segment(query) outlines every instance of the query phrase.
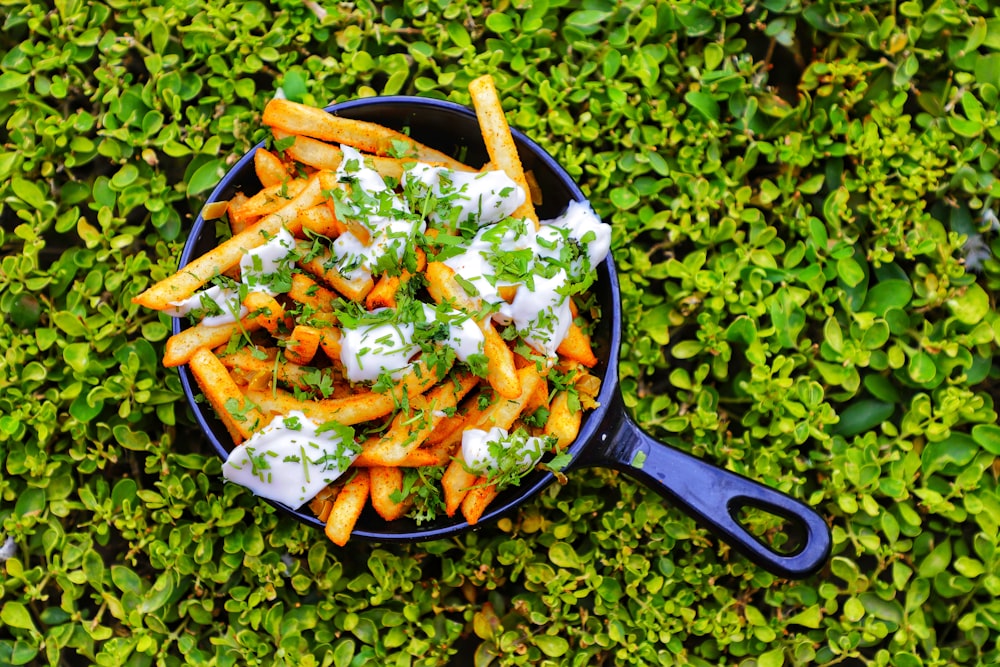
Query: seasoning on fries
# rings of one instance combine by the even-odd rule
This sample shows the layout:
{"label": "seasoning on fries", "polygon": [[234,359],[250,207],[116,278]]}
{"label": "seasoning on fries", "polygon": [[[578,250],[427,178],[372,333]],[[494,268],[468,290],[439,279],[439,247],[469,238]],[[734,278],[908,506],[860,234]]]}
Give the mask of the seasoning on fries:
{"label": "seasoning on fries", "polygon": [[469,85],[490,161],[483,169],[461,163],[396,131],[283,100],[269,102],[263,116],[274,137],[270,150],[259,149],[253,163],[262,188],[214,204],[213,215],[227,219],[232,236],[134,299],[141,305],[189,319],[193,325],[168,340],[165,365],[190,364],[206,397],[232,436],[235,445],[223,467],[224,477],[288,507],[310,506],[334,543],[344,545],[368,501],[385,521],[408,516],[419,522],[461,511],[468,523],[476,523],[496,495],[572,442],[579,432],[582,411],[592,407],[601,382],[587,370],[598,363],[573,297],[583,297],[610,248],[610,232],[586,203],[572,202],[557,219],[538,221],[533,205],[544,192],[531,192],[493,82],[487,75]]}

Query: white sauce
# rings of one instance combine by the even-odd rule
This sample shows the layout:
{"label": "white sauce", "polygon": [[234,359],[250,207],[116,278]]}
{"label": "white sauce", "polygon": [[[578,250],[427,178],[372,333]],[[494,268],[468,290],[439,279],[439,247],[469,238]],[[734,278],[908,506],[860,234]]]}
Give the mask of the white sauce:
{"label": "white sauce", "polygon": [[[559,292],[572,280],[579,280],[606,258],[610,250],[611,228],[599,220],[588,203],[573,201],[560,217],[543,222],[537,231],[526,221],[519,234],[512,225],[503,231],[494,225],[483,226],[468,244],[464,252],[446,259],[444,263],[472,285],[482,301],[499,307],[492,319],[500,324],[513,324],[526,343],[553,362],[556,358],[555,351],[565,338],[573,320],[568,298]],[[530,280],[509,281],[498,278],[495,264],[499,255],[520,251],[529,250],[532,258],[529,267]],[[542,275],[542,268],[559,260],[571,239],[586,248],[586,257],[577,257],[568,267],[572,275],[562,266],[550,278]],[[502,299],[499,289],[513,285],[518,287],[514,301],[509,304]]]}
{"label": "white sauce", "polygon": [[365,244],[351,232],[342,233],[333,243],[332,251],[337,259],[337,268],[347,280],[370,278],[374,269],[383,255],[392,254],[397,264],[402,258],[406,248],[416,234],[424,231],[427,225],[421,220],[414,218],[405,202],[390,190],[378,172],[365,165],[362,154],[353,147],[341,145],[344,156],[336,174],[340,180],[350,182],[351,192],[339,196],[338,215],[343,217],[346,210],[349,220],[365,227],[370,233],[369,243]]}
{"label": "white sauce", "polygon": [[[281,503],[293,509],[313,498],[324,487],[342,475],[360,452],[360,447],[353,442],[347,442],[334,430],[318,432],[319,426],[299,411],[292,411],[286,416],[277,418],[231,452],[223,466],[223,475],[228,480],[246,487],[255,494]],[[298,429],[290,428],[297,422]]]}
{"label": "white sauce", "polygon": [[542,437],[529,436],[523,440],[511,436],[506,429],[494,427],[487,431],[476,429],[464,430],[462,441],[462,456],[467,467],[480,475],[492,476],[500,472],[499,457],[501,453],[509,451],[518,469],[523,472],[538,462],[544,454],[547,444],[547,439]]}
{"label": "white sauce", "polygon": [[[422,349],[414,340],[416,323],[398,323],[362,324],[356,327],[341,326],[341,359],[346,377],[353,382],[374,382],[382,373],[389,371],[396,380],[410,367],[412,358]],[[436,321],[448,325],[447,337],[437,343],[453,348],[459,361],[466,362],[472,354],[482,354],[484,346],[485,337],[473,318],[467,314],[453,309],[437,309],[425,303],[423,307],[424,322]],[[385,309],[377,309],[373,314],[379,313]]]}
{"label": "white sauce", "polygon": [[[262,292],[274,297],[277,292],[273,287],[273,276],[290,267],[292,251],[295,247],[295,237],[283,227],[280,232],[261,246],[247,251],[240,261],[241,281],[248,288],[247,292]],[[171,307],[167,312],[174,317],[183,317],[192,311],[221,309],[221,314],[211,315],[202,318],[201,323],[206,326],[218,326],[234,322],[248,314],[248,309],[241,305],[238,290],[217,285],[213,285],[197,292],[187,299],[170,303]],[[216,304],[211,306],[208,302]]]}
{"label": "white sauce", "polygon": [[414,324],[378,324],[351,328],[343,327],[341,339],[341,358],[347,378],[353,382],[374,382],[384,371],[391,371],[394,378],[398,378],[408,368],[410,360],[419,352],[420,347],[413,342]]}
{"label": "white sauce", "polygon": [[403,185],[411,193],[410,204],[419,210],[428,192],[433,196],[435,205],[427,213],[428,220],[437,225],[452,226],[466,222],[472,222],[479,226],[493,224],[510,216],[527,199],[524,190],[501,170],[478,172],[457,171],[424,163],[417,163],[404,172]]}

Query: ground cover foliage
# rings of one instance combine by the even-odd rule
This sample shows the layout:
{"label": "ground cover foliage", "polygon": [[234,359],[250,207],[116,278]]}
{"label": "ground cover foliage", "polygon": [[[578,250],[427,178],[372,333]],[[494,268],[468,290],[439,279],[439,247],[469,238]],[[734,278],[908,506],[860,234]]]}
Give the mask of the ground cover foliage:
{"label": "ground cover foliage", "polygon": [[[1,0],[0,71],[2,258],[0,265],[0,534],[0,664],[203,665],[435,665],[461,657],[462,664],[933,665],[1000,663],[1000,572],[995,351],[1000,331],[993,295],[1000,281],[996,211],[1000,16],[989,0],[911,0],[889,3],[824,0],[528,1],[276,2]],[[341,550],[220,479],[220,465],[193,428],[176,375],[158,364],[168,325],[129,302],[145,285],[172,272],[186,229],[225,167],[262,136],[258,115],[279,84],[289,97],[315,104],[383,93],[418,94],[468,103],[467,81],[488,71],[496,76],[510,119],[566,165],[613,229],[627,331],[621,366],[626,403],[645,429],[692,452],[803,498],[830,519],[835,545],[827,568],[804,582],[783,581],[749,564],[651,492],[610,471],[577,472],[498,525],[463,538],[408,546],[353,544]],[[761,534],[775,532],[776,518],[752,513],[745,521]]]}

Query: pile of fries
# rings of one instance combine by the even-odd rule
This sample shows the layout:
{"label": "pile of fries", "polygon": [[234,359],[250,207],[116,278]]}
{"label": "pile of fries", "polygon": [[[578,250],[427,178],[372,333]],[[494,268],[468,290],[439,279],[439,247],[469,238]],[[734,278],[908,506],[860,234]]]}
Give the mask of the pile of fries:
{"label": "pile of fries", "polygon": [[[601,380],[587,371],[597,363],[583,318],[573,309],[574,321],[557,351],[558,358],[545,360],[526,351],[482,314],[482,305],[448,266],[434,259],[434,237],[448,231],[427,229],[427,244],[414,244],[404,266],[373,275],[348,275],[333,268],[321,248],[349,230],[363,238],[366,232],[341,217],[329,193],[342,185],[336,177],[347,147],[353,147],[390,184],[398,184],[408,164],[418,161],[462,171],[477,170],[389,128],[344,118],[286,100],[273,99],[262,116],[273,135],[272,150],[257,149],[253,163],[262,188],[207,205],[204,218],[227,218],[232,236],[134,299],[141,306],[168,312],[212,282],[240,280],[241,259],[282,233],[290,233],[295,243],[315,250],[297,254],[286,285],[275,294],[259,291],[243,292],[232,322],[211,326],[198,322],[167,340],[164,365],[186,365],[238,448],[275,419],[297,411],[319,424],[334,423],[360,434],[348,472],[326,486],[307,504],[324,523],[330,541],[345,544],[368,501],[385,521],[407,516],[428,519],[436,502],[450,518],[460,511],[469,524],[475,524],[498,493],[498,480],[471,470],[462,459],[461,442],[467,429],[524,429],[533,436],[547,437],[554,455],[576,439],[584,409],[594,407]],[[341,360],[342,322],[345,304],[370,312],[396,308],[402,294],[416,292],[426,299],[475,315],[483,336],[483,369],[455,361],[454,355],[418,356],[410,367],[387,382],[353,383],[346,378]],[[534,208],[542,195],[522,166],[492,79],[486,75],[469,86],[490,160],[483,169],[501,170],[529,195],[512,216],[539,224]]]}

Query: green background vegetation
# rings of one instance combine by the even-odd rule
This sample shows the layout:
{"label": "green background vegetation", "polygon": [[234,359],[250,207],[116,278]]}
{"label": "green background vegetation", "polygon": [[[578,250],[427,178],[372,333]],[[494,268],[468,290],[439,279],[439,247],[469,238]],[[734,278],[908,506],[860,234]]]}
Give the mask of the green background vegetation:
{"label": "green background vegetation", "polygon": [[[1000,660],[1000,572],[995,351],[1000,332],[993,296],[1000,281],[996,224],[1000,10],[990,0],[913,0],[885,3],[848,0],[500,1],[327,2],[323,21],[302,2],[0,0],[0,197],[3,257],[0,266],[0,530],[14,555],[0,564],[0,664],[202,665],[433,665],[459,653],[482,664],[896,665],[997,664]],[[384,93],[419,94],[468,103],[467,82],[488,71],[496,76],[511,120],[564,163],[614,230],[614,254],[621,269],[627,343],[620,359],[627,405],[651,434],[810,502],[830,519],[835,546],[827,568],[804,582],[783,581],[746,562],[653,493],[607,470],[575,474],[496,526],[453,540],[406,546],[355,544],[341,550],[220,478],[220,464],[194,430],[175,373],[158,366],[168,323],[131,305],[131,297],[172,270],[193,216],[228,165],[263,135],[258,115],[279,84],[290,97],[314,104]],[[759,533],[775,531],[775,517],[752,515],[746,520]]]}

